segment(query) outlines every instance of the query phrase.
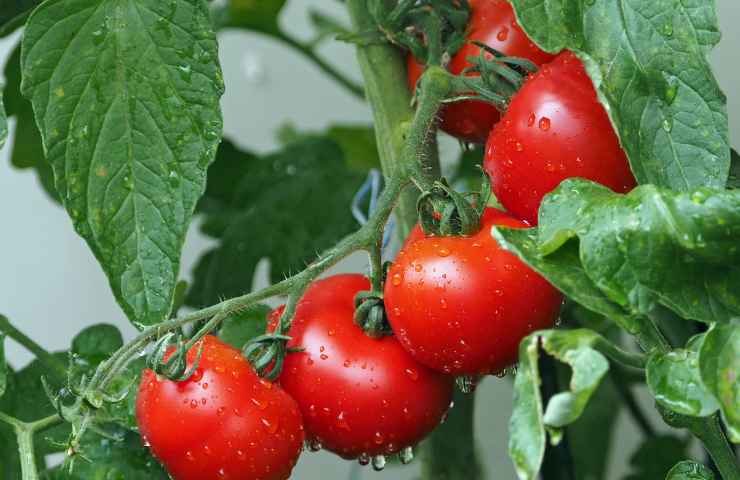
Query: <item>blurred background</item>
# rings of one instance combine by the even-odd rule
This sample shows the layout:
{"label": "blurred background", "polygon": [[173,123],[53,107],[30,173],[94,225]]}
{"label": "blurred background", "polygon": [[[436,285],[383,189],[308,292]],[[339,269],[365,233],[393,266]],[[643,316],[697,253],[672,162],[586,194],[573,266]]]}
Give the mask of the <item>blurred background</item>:
{"label": "blurred background", "polygon": [[[86,326],[102,322],[116,324],[129,339],[135,332],[115,302],[103,273],[83,240],[75,234],[68,215],[43,192],[33,171],[11,169],[8,159],[11,144],[0,150],[0,216],[5,226],[0,233],[0,311],[48,350],[67,350],[74,335]],[[288,121],[300,130],[319,130],[335,123],[369,124],[372,118],[368,107],[338,87],[312,64],[291,49],[260,35],[242,31],[224,31],[219,36],[226,91],[223,102],[226,136],[242,148],[262,153],[269,152],[277,146],[276,131]],[[506,454],[508,420],[511,408],[511,380],[492,377],[483,382],[477,392],[476,424],[478,445],[490,479],[516,479],[511,463]],[[736,0],[716,0],[723,40],[710,56],[720,83],[728,97],[731,137],[740,145],[740,94],[735,87],[740,84],[740,69],[737,64],[740,41],[740,3]],[[293,477],[301,479],[412,479],[418,477],[418,466],[390,467],[380,474],[324,453],[304,454]],[[637,428],[622,408],[619,414],[607,479],[622,479],[640,442]],[[337,3],[329,0],[291,0],[280,19],[283,27],[297,37],[308,39],[312,31],[305,13],[308,7],[321,7],[342,13]],[[353,78],[361,80],[352,46],[328,41],[320,51],[323,57]],[[181,277],[188,279],[195,262],[211,242],[198,232],[196,218],[184,248]],[[22,367],[31,359],[30,355],[12,342],[7,342],[8,359],[14,367]],[[339,265],[335,271],[365,271],[365,258],[356,255]],[[20,38],[16,35],[0,40],[0,66],[4,62]],[[446,138],[442,140],[443,156],[453,157],[458,149],[456,142]],[[258,270],[257,285],[266,283],[266,267]],[[647,411],[654,412],[646,395],[640,395]],[[664,428],[660,419],[653,416],[652,423],[659,431]]]}

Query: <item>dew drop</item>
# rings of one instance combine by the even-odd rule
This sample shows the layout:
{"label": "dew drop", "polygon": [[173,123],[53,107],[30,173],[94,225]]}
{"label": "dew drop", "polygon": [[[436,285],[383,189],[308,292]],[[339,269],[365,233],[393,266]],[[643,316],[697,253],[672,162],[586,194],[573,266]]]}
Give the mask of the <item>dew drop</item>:
{"label": "dew drop", "polygon": [[376,432],[374,435],[374,436],[373,440],[375,444],[380,445],[384,442],[384,437],[380,432]]}
{"label": "dew drop", "polygon": [[412,462],[414,458],[414,454],[413,447],[409,446],[404,448],[403,448],[399,454],[399,458],[400,458],[402,464],[406,465]]}
{"label": "dew drop", "polygon": [[509,28],[505,26],[503,26],[499,31],[497,34],[497,40],[504,42],[508,37],[509,32]]}
{"label": "dew drop", "polygon": [[371,459],[370,460],[370,456],[366,453],[361,453],[358,458],[358,463],[363,466],[365,466],[369,464]]}
{"label": "dew drop", "polygon": [[517,141],[516,143],[515,141],[515,148],[517,152],[521,152],[525,149],[524,148],[521,142]]}
{"label": "dew drop", "polygon": [[550,129],[551,123],[550,119],[547,117],[542,117],[539,122],[539,126],[540,130],[544,131],[548,131]]}
{"label": "dew drop", "polygon": [[187,452],[186,450],[185,456],[188,461],[195,461],[195,457],[192,451],[188,450]]}
{"label": "dew drop", "polygon": [[408,376],[414,381],[418,380],[419,376],[418,371],[412,368],[406,368],[405,371]]}
{"label": "dew drop", "polygon": [[400,274],[399,273],[395,273],[392,277],[392,285],[395,286],[399,286],[402,282],[402,278]]}
{"label": "dew drop", "polygon": [[381,471],[385,468],[386,464],[386,459],[384,455],[377,455],[372,458],[372,464],[373,470],[377,471]]}
{"label": "dew drop", "polygon": [[450,251],[448,248],[442,247],[437,252],[440,257],[446,257],[450,255]]}
{"label": "dew drop", "polygon": [[529,127],[532,127],[534,124],[536,120],[536,118],[535,113],[531,113],[528,117],[527,123]]}

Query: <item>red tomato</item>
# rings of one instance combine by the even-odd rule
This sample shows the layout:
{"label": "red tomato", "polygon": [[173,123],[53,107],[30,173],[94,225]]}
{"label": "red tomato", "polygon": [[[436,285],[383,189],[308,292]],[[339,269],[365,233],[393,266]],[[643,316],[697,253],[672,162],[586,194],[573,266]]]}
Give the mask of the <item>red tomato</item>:
{"label": "red tomato", "polygon": [[[307,435],[327,449],[347,458],[353,458],[395,453],[418,442],[439,424],[452,400],[453,378],[430,370],[416,363],[394,337],[371,339],[353,322],[354,298],[359,291],[371,289],[369,281],[359,274],[333,276],[313,283],[298,305],[289,335],[293,338],[287,345],[306,349],[302,352],[288,354],[279,380],[281,385],[297,402],[305,420]],[[280,309],[273,313],[273,325],[280,313]]]}
{"label": "red tomato", "polygon": [[[555,57],[539,49],[527,36],[518,24],[512,6],[505,0],[471,0],[470,30],[467,38],[468,42],[479,41],[507,55],[526,58],[538,65],[548,62]],[[443,110],[440,127],[443,131],[462,140],[475,143],[485,143],[491,129],[500,117],[500,113],[492,104],[481,101],[464,101],[448,105]],[[480,48],[467,42],[452,58],[448,68],[451,73],[458,75],[472,64],[466,59],[471,56],[475,57],[479,56]],[[410,54],[408,60],[408,77],[410,88],[414,88],[424,69],[423,65],[418,64]]]}
{"label": "red tomato", "polygon": [[627,192],[636,185],[626,156],[620,145],[609,119],[581,62],[572,52],[563,52],[551,63],[542,67],[522,88],[514,97],[502,121],[493,129],[487,144],[484,165],[492,181],[492,188],[497,198],[508,211],[531,224],[536,224],[539,206],[544,195],[556,188],[565,178],[582,177],[602,184],[617,192]]}
{"label": "red tomato", "polygon": [[[199,367],[190,379],[179,383],[159,378],[150,370],[144,371],[139,389],[136,410],[137,420],[142,436],[175,480],[283,480],[288,478],[301,452],[304,438],[302,419],[295,401],[279,387],[259,377],[238,350],[210,335],[203,339],[203,351]],[[192,366],[198,351],[197,345],[187,353],[188,364]]]}
{"label": "red tomato", "polygon": [[496,373],[516,362],[519,342],[532,331],[551,327],[557,318],[562,298],[558,291],[511,253],[500,248],[489,232],[494,225],[522,228],[527,225],[493,208],[487,208],[482,218],[480,231],[471,237],[424,237],[418,226],[407,240],[390,270],[384,293],[385,304],[389,320],[398,339],[417,361],[435,370],[458,375],[470,375]]}

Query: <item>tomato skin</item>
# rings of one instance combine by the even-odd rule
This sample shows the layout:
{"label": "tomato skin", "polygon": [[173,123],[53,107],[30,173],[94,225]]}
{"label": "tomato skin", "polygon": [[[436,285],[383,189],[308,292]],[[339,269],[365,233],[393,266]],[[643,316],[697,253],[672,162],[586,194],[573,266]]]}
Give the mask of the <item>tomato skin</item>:
{"label": "tomato skin", "polygon": [[[507,55],[526,58],[538,65],[549,62],[555,56],[541,50],[528,37],[518,24],[512,7],[507,0],[470,0],[471,14],[467,43],[453,56],[448,66],[449,71],[458,76],[464,69],[472,66],[466,58],[479,56],[480,48],[470,42],[477,41],[485,44]],[[441,117],[440,128],[449,134],[464,141],[475,143],[485,143],[491,129],[500,119],[500,113],[492,104],[481,101],[469,100],[445,106]],[[424,69],[410,54],[407,59],[409,87],[413,90]]]}
{"label": "tomato skin", "polygon": [[556,289],[512,254],[500,248],[490,233],[493,225],[522,228],[527,225],[496,209],[487,208],[482,218],[480,231],[471,237],[424,237],[419,225],[410,235],[389,271],[384,291],[384,299],[389,320],[398,339],[417,361],[435,370],[458,375],[471,375],[496,373],[516,362],[520,340],[535,330],[552,327],[559,313],[562,297]]}
{"label": "tomato skin", "polygon": [[[359,291],[371,289],[369,281],[359,273],[328,277],[312,284],[298,305],[289,334],[292,338],[288,346],[305,348],[303,352],[288,354],[279,380],[282,387],[295,398],[304,416],[307,434],[327,449],[345,458],[358,458],[361,454],[374,455],[395,453],[418,442],[438,425],[449,407],[453,390],[453,379],[419,365],[401,346],[393,336],[371,339],[353,322],[354,298]],[[280,313],[281,308],[273,313],[273,325]]]}
{"label": "tomato skin", "polygon": [[[183,382],[175,382],[165,379],[159,380],[154,372],[148,369],[143,372],[136,405],[137,422],[144,439],[175,480],[284,480],[288,478],[302,450],[304,435],[302,419],[295,401],[279,387],[259,377],[238,350],[222,342],[214,336],[206,336],[203,340],[203,353],[197,370],[190,379]],[[188,365],[192,365],[197,356],[198,345],[187,354]]]}
{"label": "tomato skin", "polygon": [[540,204],[544,195],[556,188],[565,178],[580,177],[600,183],[619,193],[629,192],[636,184],[629,163],[603,107],[598,101],[595,89],[580,60],[571,52],[565,51],[531,77],[513,98],[505,116],[492,131],[486,147],[484,166],[492,181],[492,188],[497,198],[505,208],[515,216],[535,225]]}

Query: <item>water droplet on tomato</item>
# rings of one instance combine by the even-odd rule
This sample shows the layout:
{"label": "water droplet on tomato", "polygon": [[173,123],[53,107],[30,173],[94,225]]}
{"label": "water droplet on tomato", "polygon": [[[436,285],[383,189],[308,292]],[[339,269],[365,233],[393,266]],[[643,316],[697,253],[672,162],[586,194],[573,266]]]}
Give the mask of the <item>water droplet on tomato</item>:
{"label": "water droplet on tomato", "polygon": [[515,141],[515,148],[517,152],[521,152],[525,149],[524,148],[521,142],[517,141],[516,143]]}
{"label": "water droplet on tomato", "polygon": [[505,26],[503,26],[499,31],[497,34],[497,40],[502,41],[502,42],[507,40],[509,32],[509,28]]}
{"label": "water droplet on tomato", "polygon": [[399,316],[401,315],[401,311],[399,307],[394,307],[393,309],[393,313],[395,316]]}
{"label": "water droplet on tomato", "polygon": [[421,272],[423,270],[423,266],[422,265],[417,263],[416,265],[415,263],[414,270],[417,272]]}
{"label": "water droplet on tomato", "polygon": [[188,461],[195,461],[195,457],[192,451],[188,450],[187,452],[186,450],[185,456]]}
{"label": "water droplet on tomato", "polygon": [[437,252],[440,257],[446,257],[450,255],[450,251],[448,248],[442,247]]}
{"label": "water droplet on tomato", "polygon": [[528,117],[527,123],[529,127],[532,127],[534,124],[536,120],[536,118],[535,113],[530,113],[530,114]]}
{"label": "water droplet on tomato", "polygon": [[382,471],[385,467],[386,463],[386,459],[384,455],[377,455],[372,458],[372,464],[373,470],[378,471]]}
{"label": "water droplet on tomato", "polygon": [[266,401],[262,401],[256,398],[251,398],[251,402],[261,410],[265,410],[268,406],[268,404]]}
{"label": "water droplet on tomato", "polygon": [[342,410],[337,417],[337,427],[344,430],[348,431],[352,430],[351,429],[345,418],[345,414]]}
{"label": "water droplet on tomato", "polygon": [[358,463],[363,466],[369,465],[370,461],[370,456],[366,453],[361,453],[358,458]]}
{"label": "water droplet on tomato", "polygon": [[212,455],[212,452],[209,446],[208,445],[204,445],[203,450],[205,454],[205,455],[210,456]]}
{"label": "water droplet on tomato", "polygon": [[405,371],[408,376],[413,380],[415,381],[418,380],[419,376],[418,372],[416,369],[412,368],[406,368]]}
{"label": "water droplet on tomato", "polygon": [[272,421],[266,418],[261,418],[261,422],[270,434],[273,434],[277,432],[278,426],[278,422],[279,421],[275,420]]}
{"label": "water droplet on tomato", "polygon": [[330,336],[334,336],[336,332],[334,331],[336,330],[330,329],[329,329],[327,333]]}
{"label": "water droplet on tomato", "polygon": [[197,408],[198,404],[197,400],[196,399],[192,399],[190,402],[190,407],[193,409]]}
{"label": "water droplet on tomato", "polygon": [[414,458],[414,456],[413,447],[409,446],[401,450],[402,451],[398,454],[402,464],[406,465],[412,462]]}
{"label": "water droplet on tomato", "polygon": [[374,437],[373,439],[375,444],[379,445],[383,444],[384,440],[385,440],[383,435],[379,432],[375,432]]}
{"label": "water droplet on tomato", "polygon": [[325,354],[321,354],[320,357],[321,360],[326,360],[328,359],[328,355]]}
{"label": "water droplet on tomato", "polygon": [[399,286],[402,282],[402,277],[399,273],[395,273],[392,277],[392,285],[395,286]]}
{"label": "water droplet on tomato", "polygon": [[445,299],[443,298],[441,299],[440,300],[440,308],[444,310],[446,310],[448,307],[448,305]]}
{"label": "water droplet on tomato", "polygon": [[539,126],[540,130],[544,131],[548,131],[550,129],[551,123],[550,119],[547,117],[542,117],[539,122]]}

